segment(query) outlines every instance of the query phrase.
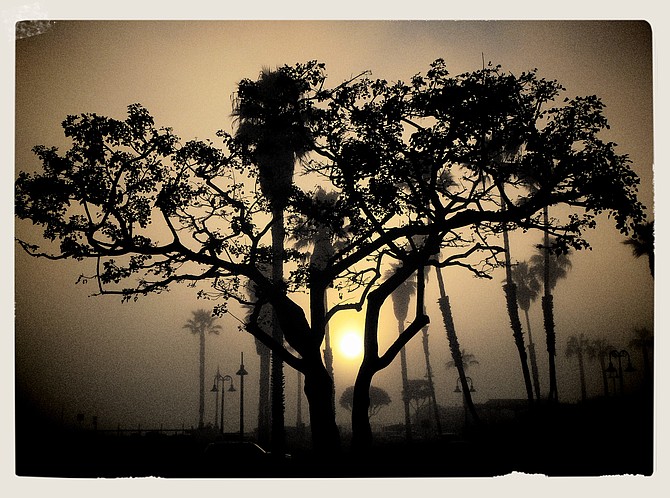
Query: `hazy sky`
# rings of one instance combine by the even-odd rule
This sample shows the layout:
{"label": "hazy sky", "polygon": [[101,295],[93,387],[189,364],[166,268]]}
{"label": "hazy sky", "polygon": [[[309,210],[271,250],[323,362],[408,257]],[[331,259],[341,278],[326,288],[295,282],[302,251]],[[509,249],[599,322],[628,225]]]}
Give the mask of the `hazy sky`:
{"label": "hazy sky", "polygon": [[[91,112],[123,119],[128,104],[138,102],[147,107],[159,126],[171,126],[182,139],[215,138],[216,129],[230,129],[231,95],[239,79],[257,76],[261,68],[316,59],[325,63],[332,86],[366,69],[375,77],[407,80],[439,57],[444,58],[452,74],[479,69],[483,58],[515,73],[538,67],[540,76],[560,81],[567,89],[566,96],[596,94],[604,100],[611,129],[606,138],[619,144],[618,152],[628,154],[641,179],[640,198],[650,211],[653,207],[652,62],[651,29],[645,22],[468,22],[384,21],[362,22],[191,22],[81,22],[57,22],[44,34],[19,40],[16,45],[16,170],[35,170],[39,165],[29,148],[37,144],[67,148],[60,124],[67,114]],[[16,373],[18,385],[31,391],[42,405],[72,421],[76,414],[97,415],[102,428],[198,425],[198,339],[182,327],[194,309],[212,307],[183,288],[123,305],[114,296],[88,298],[94,287],[74,284],[79,274],[92,274],[92,264],[34,260],[17,250],[15,262],[16,296]],[[577,363],[564,360],[564,345],[569,335],[606,336],[617,346],[626,348],[632,328],[653,325],[653,283],[645,260],[635,260],[611,221],[602,218],[597,230],[586,234],[594,249],[574,255],[572,272],[554,291],[558,344],[558,390],[561,401],[576,401],[579,395]],[[477,389],[475,400],[524,397],[525,390],[504,304],[501,269],[491,281],[478,281],[458,269],[445,273],[460,344],[481,363],[469,372]],[[249,374],[245,381],[246,428],[256,426],[258,363],[253,340],[226,316],[221,335],[207,337],[207,383],[210,387],[218,365],[224,373],[235,374],[242,351]],[[433,277],[429,297],[431,359],[440,404],[459,405],[461,398],[453,392],[456,374],[445,369],[449,349],[435,302],[436,283]],[[394,402],[373,421],[393,424],[401,421],[399,359],[372,381],[389,392]],[[540,307],[538,302],[531,309],[543,389],[547,393],[548,379]],[[335,349],[335,381],[338,395],[353,382],[356,362],[342,358]],[[410,377],[422,377],[425,373],[419,336],[408,345]],[[287,425],[295,422],[295,371],[286,367]],[[540,235],[512,238],[515,260],[527,259]],[[227,398],[226,430],[237,430],[237,394]],[[356,327],[356,317],[345,317],[332,325],[334,346],[348,327]],[[398,332],[389,306],[382,322],[382,336],[389,337]],[[588,364],[589,393],[594,396],[602,388],[594,364]],[[214,394],[208,392],[206,422],[214,418]],[[349,425],[349,413],[338,408],[338,423]],[[29,226],[17,222],[17,236],[32,233]]]}
{"label": "hazy sky", "polygon": [[[325,63],[331,85],[369,69],[375,77],[406,80],[441,56],[453,74],[479,69],[483,58],[515,73],[537,67],[541,76],[559,80],[567,89],[566,96],[597,94],[604,100],[611,130],[607,138],[619,144],[619,152],[629,154],[641,179],[640,200],[652,210],[652,51],[650,26],[642,22],[382,22],[188,22],[57,22],[44,34],[19,40],[16,45],[16,170],[33,170],[39,165],[29,149],[36,144],[67,146],[60,124],[66,115],[88,111],[123,119],[127,105],[138,101],[149,109],[159,126],[171,126],[181,138],[213,138],[217,128],[230,129],[231,95],[240,78],[256,76],[262,67],[317,59]],[[31,391],[38,402],[71,421],[78,412],[98,416],[101,428],[197,425],[198,379],[198,340],[182,327],[193,310],[212,305],[198,300],[186,288],[121,306],[115,297],[90,298],[93,288],[74,284],[79,274],[92,272],[90,263],[37,261],[16,250],[15,268],[16,292],[15,368],[18,385]],[[564,360],[564,345],[569,335],[582,332],[591,337],[606,336],[623,348],[633,327],[653,325],[653,283],[644,260],[635,260],[610,221],[603,220],[596,231],[588,234],[594,250],[574,255],[571,275],[556,286],[555,301],[558,342],[558,387],[560,399],[573,402],[579,396],[576,363]],[[476,399],[523,397],[525,391],[505,309],[500,270],[491,281],[477,281],[458,269],[445,274],[461,345],[481,362],[469,372],[477,388]],[[253,340],[226,317],[221,335],[207,337],[207,385],[211,384],[218,364],[223,373],[235,374],[241,352],[245,352],[247,427],[254,428],[258,363]],[[453,393],[456,374],[445,369],[449,349],[436,306],[429,302],[431,357],[440,404],[460,405],[460,397]],[[395,362],[372,382],[388,390],[394,402],[377,417],[380,423],[401,422],[399,361]],[[549,385],[539,302],[532,307],[533,330],[538,350],[544,393]],[[339,357],[336,349],[335,380],[339,395],[354,379],[356,362]],[[424,370],[419,336],[408,345],[410,377],[423,377]],[[287,367],[287,425],[295,422],[296,373]],[[516,237],[512,240],[515,259],[526,259],[539,235],[530,240]],[[236,430],[237,396],[227,397],[226,430]],[[589,394],[599,393],[600,382],[593,364],[589,367]],[[387,338],[397,330],[389,307],[383,325]],[[332,325],[334,344],[347,327],[345,318]],[[206,421],[213,421],[215,396],[208,391]],[[338,408],[338,421],[347,426],[349,413]],[[29,233],[28,226],[16,225],[18,235]]]}

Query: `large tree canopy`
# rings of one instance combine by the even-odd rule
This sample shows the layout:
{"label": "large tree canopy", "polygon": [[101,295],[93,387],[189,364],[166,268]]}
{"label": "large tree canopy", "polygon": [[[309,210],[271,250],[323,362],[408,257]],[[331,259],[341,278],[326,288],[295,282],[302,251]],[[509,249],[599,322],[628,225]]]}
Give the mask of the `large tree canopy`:
{"label": "large tree canopy", "polygon": [[[139,104],[130,105],[125,121],[91,114],[68,116],[62,126],[73,145],[65,152],[43,146],[34,147],[43,169],[36,174],[20,173],[16,183],[16,216],[41,226],[49,247],[40,248],[31,241],[18,241],[27,252],[38,256],[95,260],[98,293],[118,294],[127,299],[164,290],[174,283],[210,283],[200,295],[223,299],[217,311],[223,314],[230,299],[252,307],[246,329],[305,375],[305,390],[311,405],[331,406],[331,394],[319,399],[328,382],[320,352],[327,320],[341,309],[366,309],[365,354],[354,393],[354,432],[368,436],[369,385],[375,373],[389,365],[401,349],[428,321],[423,310],[424,281],[417,277],[416,309],[413,320],[386,351],[380,352],[377,337],[380,308],[393,291],[413,275],[422,276],[424,266],[463,266],[482,278],[497,265],[501,228],[548,229],[558,247],[587,247],[582,231],[595,226],[597,214],[608,213],[624,235],[645,219],[636,195],[638,179],[625,156],[615,153],[615,144],[602,141],[598,134],[607,127],[602,102],[595,96],[564,100],[551,107],[563,89],[557,82],[538,78],[535,70],[516,76],[493,66],[452,77],[443,60],[436,60],[425,74],[416,75],[409,83],[380,81],[360,76],[332,88],[326,87],[325,65],[313,61],[277,69],[284,76],[301,82],[297,112],[310,129],[301,135],[300,182],[292,187],[286,203],[288,238],[305,237],[304,226],[325,227],[343,236],[335,249],[317,268],[295,248],[287,247],[284,255],[289,271],[283,282],[274,282],[266,276],[271,260],[269,238],[272,222],[270,199],[257,186],[259,157],[273,143],[254,136],[255,145],[219,131],[220,146],[210,141],[180,141],[170,128],[157,128],[149,112]],[[255,323],[264,304],[274,306],[290,349],[275,341]],[[323,295],[331,285],[350,298],[325,309]],[[304,310],[292,296],[293,291],[309,291],[309,310]],[[548,228],[542,218],[543,207],[563,205],[554,211]],[[318,187],[338,195],[325,197],[313,195]],[[254,283],[254,299],[245,292],[247,279]],[[311,412],[313,426],[319,414]]]}

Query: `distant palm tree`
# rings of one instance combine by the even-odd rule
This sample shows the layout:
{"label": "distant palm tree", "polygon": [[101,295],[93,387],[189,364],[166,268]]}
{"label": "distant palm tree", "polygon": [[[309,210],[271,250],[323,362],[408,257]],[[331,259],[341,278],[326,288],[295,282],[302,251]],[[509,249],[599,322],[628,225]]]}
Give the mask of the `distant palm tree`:
{"label": "distant palm tree", "polygon": [[[463,349],[461,352],[461,361],[463,365],[463,368],[466,373],[470,366],[477,365],[480,363],[476,358],[474,354],[468,353]],[[456,367],[456,363],[453,359],[448,361],[445,365],[447,369],[451,369]]]}
{"label": "distant palm tree", "polygon": [[203,429],[204,425],[205,399],[205,338],[207,333],[219,334],[221,327],[213,323],[216,319],[211,312],[203,309],[200,309],[192,312],[193,318],[188,320],[184,327],[190,330],[194,335],[197,334],[200,340],[199,363],[200,367],[199,374],[199,422],[198,427]]}
{"label": "distant palm tree", "polygon": [[[308,152],[312,142],[305,115],[301,111],[301,100],[304,92],[301,84],[286,71],[281,69],[274,70],[264,69],[257,80],[244,79],[238,85],[233,114],[239,121],[235,136],[236,140],[258,168],[258,178],[262,193],[268,200],[273,217],[271,230],[272,238],[272,281],[277,286],[283,286],[283,268],[285,229],[284,224],[284,212],[291,195],[295,163]],[[284,385],[283,364],[280,358],[273,354],[271,378],[272,420],[272,447],[275,454],[283,455],[285,443],[284,426]],[[276,316],[277,310],[273,310],[272,336],[279,344],[283,344],[283,334]]]}
{"label": "distant palm tree", "polygon": [[632,246],[633,254],[635,258],[647,256],[649,267],[652,277],[654,276],[654,220],[642,223],[635,228],[634,234],[623,242],[624,244]]}
{"label": "distant palm tree", "polygon": [[582,401],[586,401],[586,387],[584,363],[584,355],[588,350],[590,342],[582,332],[577,336],[573,335],[569,337],[566,346],[565,354],[568,359],[574,356],[577,356],[579,370],[581,390],[581,395]]}
{"label": "distant palm tree", "polygon": [[606,398],[609,394],[608,376],[606,370],[608,365],[606,364],[609,353],[615,348],[604,338],[602,337],[597,339],[591,340],[587,347],[587,354],[590,361],[598,361],[602,377],[603,383],[604,395]]}
{"label": "distant palm tree", "polygon": [[525,316],[528,334],[528,349],[532,375],[536,399],[541,399],[541,394],[536,352],[532,336],[531,326],[529,318],[529,309],[532,302],[536,300],[540,293],[541,285],[536,273],[532,271],[530,265],[526,261],[515,264],[512,268],[512,278],[516,285],[516,295],[519,306],[524,312]]}
{"label": "distant palm tree", "polygon": [[630,347],[641,351],[643,358],[643,365],[645,381],[650,388],[653,384],[653,380],[651,361],[649,357],[651,351],[653,354],[654,342],[654,338],[653,331],[645,327],[639,327],[634,329],[634,338],[629,343]]}
{"label": "distant palm tree", "polygon": [[[395,317],[398,322],[399,335],[404,331],[405,323],[408,313],[411,296],[416,292],[416,281],[413,279],[408,279],[395,289],[391,295]],[[403,401],[405,420],[405,427],[406,439],[411,440],[412,436],[410,413],[410,405],[407,364],[406,351],[404,346],[400,352]]]}
{"label": "distant palm tree", "polygon": [[[543,282],[544,294],[542,298],[542,305],[549,363],[549,371],[550,383],[548,399],[552,402],[558,402],[555,358],[556,354],[556,340],[553,299],[552,292],[558,280],[566,277],[572,265],[569,259],[569,253],[555,254],[550,251],[553,241],[545,232],[543,243],[537,246],[539,253],[532,255],[530,261],[534,271],[543,276]],[[548,225],[548,215],[545,209],[545,225]]]}

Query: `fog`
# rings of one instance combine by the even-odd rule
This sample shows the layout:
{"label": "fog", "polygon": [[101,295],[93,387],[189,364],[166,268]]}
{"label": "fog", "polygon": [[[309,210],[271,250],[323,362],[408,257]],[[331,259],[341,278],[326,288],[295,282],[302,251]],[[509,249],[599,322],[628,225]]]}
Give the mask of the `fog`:
{"label": "fog", "polygon": [[[367,69],[375,77],[406,81],[440,57],[445,59],[452,75],[481,68],[482,58],[516,74],[537,67],[541,77],[558,80],[567,90],[565,96],[597,95],[603,99],[611,128],[605,138],[618,144],[617,152],[628,154],[640,179],[639,197],[653,219],[652,47],[650,26],[643,22],[473,22],[326,22],[58,21],[42,34],[16,41],[16,171],[35,171],[40,165],[29,149],[37,144],[67,148],[60,124],[66,115],[89,112],[123,119],[127,105],[137,102],[147,107],[159,126],[170,126],[184,141],[194,138],[215,140],[216,129],[232,130],[231,96],[242,77],[256,78],[261,68],[316,59],[325,63],[330,84],[336,84]],[[175,286],[170,292],[123,304],[116,296],[90,297],[96,290],[93,282],[75,284],[79,276],[94,274],[93,262],[53,261],[33,259],[15,247],[15,369],[17,388],[27,394],[38,410],[66,423],[75,424],[77,414],[85,414],[84,425],[97,416],[98,428],[176,428],[198,426],[198,338],[183,327],[195,309],[210,309],[215,303],[196,299],[195,289]],[[573,254],[569,277],[559,282],[554,293],[558,353],[557,362],[559,400],[570,403],[580,400],[577,360],[565,358],[565,344],[569,335],[604,336],[617,348],[627,348],[635,327],[654,328],[653,283],[645,258],[635,259],[611,220],[601,217],[597,229],[585,234],[593,249]],[[461,346],[480,362],[468,371],[475,385],[475,403],[501,398],[524,398],[525,390],[502,293],[503,269],[493,273],[491,280],[477,280],[464,270],[448,269],[445,278]],[[206,382],[210,388],[217,370],[234,377],[237,387],[241,352],[249,375],[245,379],[245,426],[251,430],[256,426],[258,359],[252,337],[238,328],[239,323],[229,314],[218,321],[223,331],[206,339]],[[440,406],[461,406],[462,400],[456,388],[456,371],[445,368],[450,356],[437,304],[437,283],[433,274],[427,286],[431,362]],[[343,358],[336,345],[348,329],[362,331],[362,318],[352,311],[332,322],[336,399],[354,380],[358,361]],[[372,384],[387,390],[393,401],[372,420],[375,427],[403,422],[400,369],[398,360],[375,377]],[[531,317],[544,393],[549,388],[540,303],[531,306]],[[286,425],[296,425],[297,373],[286,367]],[[410,378],[424,378],[425,367],[420,334],[407,347]],[[540,234],[513,234],[511,241],[514,260],[527,259],[540,239]],[[239,392],[226,394],[225,431],[238,430]],[[398,330],[389,301],[385,307],[379,335],[388,343]],[[588,395],[601,395],[602,383],[596,363],[587,363]],[[16,222],[16,237],[40,244],[40,235],[30,224]],[[214,393],[207,392],[205,422],[215,423]],[[350,413],[338,406],[337,421],[343,427],[350,426]],[[307,403],[302,399],[303,420],[308,422]],[[634,362],[641,366],[641,358],[631,350]],[[638,383],[641,369],[630,380]]]}

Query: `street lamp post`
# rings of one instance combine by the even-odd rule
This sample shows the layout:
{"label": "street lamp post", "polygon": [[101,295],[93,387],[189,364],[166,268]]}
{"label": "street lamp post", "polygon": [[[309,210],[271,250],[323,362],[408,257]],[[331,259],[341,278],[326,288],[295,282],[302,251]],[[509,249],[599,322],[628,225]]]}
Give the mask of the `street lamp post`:
{"label": "street lamp post", "polygon": [[243,357],[243,351],[241,354],[241,360],[240,369],[235,374],[240,376],[240,439],[243,440],[244,438],[244,376],[249,374],[244,368]]}
{"label": "street lamp post", "polygon": [[[609,365],[606,371],[609,377],[616,383],[615,379],[619,378],[619,387],[620,395],[623,394],[623,372],[632,372],[636,370],[632,365],[630,354],[625,350],[612,350],[609,354]],[[628,363],[625,369],[622,368],[622,358],[627,357]],[[616,358],[618,361],[618,370],[614,365],[611,358]]]}
{"label": "street lamp post", "polygon": [[465,377],[466,383],[464,387],[460,375],[457,379],[456,386],[454,390],[455,393],[463,393],[463,399],[464,421],[465,425],[469,424],[468,423],[468,417],[465,394],[466,391],[472,393],[476,392],[473,383],[472,379],[468,376]]}
{"label": "street lamp post", "polygon": [[[217,371],[215,378],[213,387],[211,391],[216,393],[216,405],[217,409],[216,416],[218,421],[218,394],[220,389],[221,395],[221,403],[220,422],[219,429],[222,436],[224,433],[224,419],[225,397],[225,381],[231,382],[228,391],[231,392],[235,392],[236,390],[233,384],[233,378],[229,375],[221,375],[218,366]],[[221,387],[219,390],[219,381],[221,383]],[[215,427],[219,423],[215,421]]]}

